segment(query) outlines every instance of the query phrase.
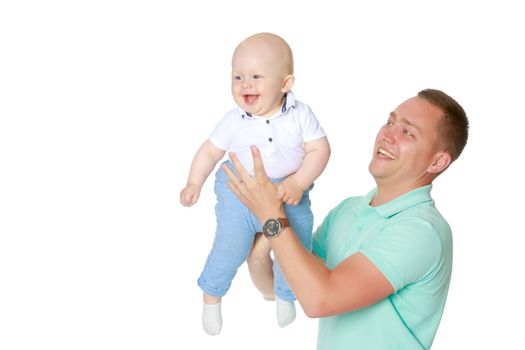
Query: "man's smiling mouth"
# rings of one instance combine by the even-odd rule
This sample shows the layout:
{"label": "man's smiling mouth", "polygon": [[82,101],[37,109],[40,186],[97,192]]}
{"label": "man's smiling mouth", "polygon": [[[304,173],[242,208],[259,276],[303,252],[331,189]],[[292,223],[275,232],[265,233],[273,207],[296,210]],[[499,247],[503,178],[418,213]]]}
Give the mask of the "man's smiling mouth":
{"label": "man's smiling mouth", "polygon": [[377,153],[388,158],[393,160],[397,160],[399,158],[392,153],[380,147],[379,148]]}

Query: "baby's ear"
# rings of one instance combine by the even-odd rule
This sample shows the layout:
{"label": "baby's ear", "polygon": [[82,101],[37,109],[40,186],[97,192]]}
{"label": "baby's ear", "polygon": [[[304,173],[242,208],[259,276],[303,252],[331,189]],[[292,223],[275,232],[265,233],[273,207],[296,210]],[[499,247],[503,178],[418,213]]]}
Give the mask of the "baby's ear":
{"label": "baby's ear", "polygon": [[292,89],[295,79],[296,78],[292,75],[288,75],[284,78],[283,83],[283,85],[281,91],[281,92],[285,93],[290,91]]}

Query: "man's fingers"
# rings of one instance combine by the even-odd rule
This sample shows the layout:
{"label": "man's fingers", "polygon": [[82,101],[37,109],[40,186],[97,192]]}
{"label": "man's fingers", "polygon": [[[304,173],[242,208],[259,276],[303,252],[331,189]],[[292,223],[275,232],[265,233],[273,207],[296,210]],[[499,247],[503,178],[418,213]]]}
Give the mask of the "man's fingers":
{"label": "man's fingers", "polygon": [[225,164],[223,164],[222,167],[223,170],[226,174],[232,183],[240,183],[241,181],[233,172],[230,168],[230,167]]}
{"label": "man's fingers", "polygon": [[235,153],[229,153],[230,159],[233,165],[236,172],[237,172],[238,176],[242,181],[247,182],[250,177],[249,173],[248,173],[242,165]]}
{"label": "man's fingers", "polygon": [[298,200],[292,197],[291,197],[285,202],[289,205],[294,206],[298,204],[299,202]]}
{"label": "man's fingers", "polygon": [[223,170],[226,174],[229,177],[230,181],[228,184],[229,188],[241,199],[242,193],[239,188],[240,185],[244,182],[236,176],[233,172],[228,166],[224,164],[222,167]]}
{"label": "man's fingers", "polygon": [[284,196],[284,192],[285,193],[282,187],[283,186],[279,184],[279,185],[276,186],[276,190],[277,196],[279,200],[282,200]]}
{"label": "man's fingers", "polygon": [[262,158],[259,151],[256,146],[251,146],[254,168],[255,178],[258,180],[266,180],[268,179],[262,160]]}
{"label": "man's fingers", "polygon": [[240,188],[239,184],[243,184],[242,182],[238,183],[229,182],[228,184],[227,184],[230,189],[239,199],[242,203],[246,205],[247,203],[247,199]]}
{"label": "man's fingers", "polygon": [[230,189],[233,192],[239,197],[241,193],[240,192],[236,185],[232,182],[230,182],[227,184]]}

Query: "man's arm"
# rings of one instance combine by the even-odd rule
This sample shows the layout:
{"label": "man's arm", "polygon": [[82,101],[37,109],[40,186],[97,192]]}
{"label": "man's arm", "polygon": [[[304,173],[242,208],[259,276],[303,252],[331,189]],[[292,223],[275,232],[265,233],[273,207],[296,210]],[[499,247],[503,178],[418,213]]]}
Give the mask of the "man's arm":
{"label": "man's arm", "polygon": [[[353,311],[373,304],[385,298],[395,290],[387,279],[366,256],[360,253],[355,254],[347,258],[331,271],[303,247],[291,228],[287,228],[278,236],[270,240],[275,255],[291,288],[297,297],[305,312],[310,317],[321,317]],[[248,206],[262,223],[270,218],[285,217],[285,212],[281,202],[265,173],[260,154],[256,148],[252,147],[254,162],[255,177],[251,177],[242,167],[235,155],[231,155],[232,162],[240,178],[236,177],[227,167],[223,168],[232,181],[230,187],[243,203]]]}
{"label": "man's arm", "polygon": [[279,262],[287,281],[296,295],[306,314],[310,317],[323,317],[353,311],[373,304],[385,298],[394,291],[392,286],[386,278],[367,257],[359,252],[345,259],[331,271],[318,259],[305,250],[296,237],[292,229],[288,227],[285,232],[270,241],[275,255]]}
{"label": "man's arm", "polygon": [[328,162],[331,152],[329,143],[327,137],[323,137],[319,139],[307,142],[304,144],[305,156],[301,166],[296,172],[285,179],[278,187],[278,194],[280,199],[290,205],[297,205],[301,199],[303,193],[321,174],[324,170]]}
{"label": "man's arm", "polygon": [[224,156],[225,151],[220,149],[215,146],[207,139],[201,146],[193,159],[186,187],[180,192],[180,202],[185,206],[191,206],[196,203],[199,197],[201,188],[207,178],[217,163]]}
{"label": "man's arm", "polygon": [[324,260],[314,252],[310,253],[316,258],[318,262],[319,262],[323,265],[327,264],[326,263],[325,260]]}

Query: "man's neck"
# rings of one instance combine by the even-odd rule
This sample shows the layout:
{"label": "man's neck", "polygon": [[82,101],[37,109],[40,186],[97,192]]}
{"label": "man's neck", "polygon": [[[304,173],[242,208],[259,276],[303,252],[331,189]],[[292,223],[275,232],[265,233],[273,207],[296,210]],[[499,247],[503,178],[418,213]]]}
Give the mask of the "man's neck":
{"label": "man's neck", "polygon": [[415,189],[431,184],[431,181],[429,182],[415,184],[408,186],[389,186],[385,185],[377,184],[377,189],[376,193],[369,204],[373,207],[378,206],[389,202]]}

